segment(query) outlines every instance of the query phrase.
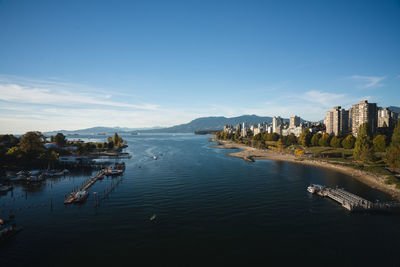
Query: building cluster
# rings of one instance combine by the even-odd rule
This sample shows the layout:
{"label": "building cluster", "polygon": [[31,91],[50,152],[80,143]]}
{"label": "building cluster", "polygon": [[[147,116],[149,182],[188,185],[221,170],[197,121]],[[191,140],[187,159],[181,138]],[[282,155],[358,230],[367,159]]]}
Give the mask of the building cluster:
{"label": "building cluster", "polygon": [[357,137],[360,125],[367,123],[369,124],[370,132],[373,134],[380,130],[385,130],[385,128],[393,128],[399,118],[399,114],[390,110],[389,108],[384,108],[378,107],[376,103],[370,103],[366,100],[362,100],[359,104],[355,104],[347,110],[338,105],[331,110],[327,111],[324,121],[326,128],[326,133],[331,134],[340,135],[338,134],[346,135],[350,133]]}
{"label": "building cluster", "polygon": [[279,116],[272,118],[272,123],[266,123],[266,122],[255,125],[248,126],[246,123],[238,124],[234,127],[233,125],[228,125],[224,126],[224,132],[231,134],[238,132],[241,137],[247,137],[250,131],[254,135],[261,133],[276,133],[282,136],[286,136],[292,134],[294,134],[297,138],[305,128],[309,128],[312,131],[319,131],[322,125],[323,124],[317,123],[301,122],[300,117],[294,116],[290,118],[289,122],[285,121]]}

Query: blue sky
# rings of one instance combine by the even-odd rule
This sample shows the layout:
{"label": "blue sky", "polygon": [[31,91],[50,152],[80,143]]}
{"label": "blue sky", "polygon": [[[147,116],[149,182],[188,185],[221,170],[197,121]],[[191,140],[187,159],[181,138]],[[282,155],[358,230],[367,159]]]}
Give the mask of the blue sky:
{"label": "blue sky", "polygon": [[96,126],[143,127],[176,125],[203,116],[235,116],[246,114],[289,117],[296,114],[307,120],[322,120],[326,110],[336,105],[347,107],[365,98],[381,106],[400,105],[400,1],[210,1],[38,1],[0,0],[0,133],[21,133],[31,130],[75,129]]}

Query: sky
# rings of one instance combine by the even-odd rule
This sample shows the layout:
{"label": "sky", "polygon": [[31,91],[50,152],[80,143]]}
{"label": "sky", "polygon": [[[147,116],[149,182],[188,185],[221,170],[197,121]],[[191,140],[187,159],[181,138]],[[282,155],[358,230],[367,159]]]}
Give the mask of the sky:
{"label": "sky", "polygon": [[378,103],[378,106],[400,106],[400,1],[349,1],[285,1],[217,1],[196,0],[176,1],[109,1],[67,0],[40,1],[0,0],[0,133],[22,133],[32,130],[47,131],[64,129],[68,130],[102,126],[115,126],[135,128],[177,125],[203,116],[239,116],[245,114],[288,117],[297,115],[307,120],[318,121],[324,118],[327,110],[338,105],[347,108],[363,99]]}

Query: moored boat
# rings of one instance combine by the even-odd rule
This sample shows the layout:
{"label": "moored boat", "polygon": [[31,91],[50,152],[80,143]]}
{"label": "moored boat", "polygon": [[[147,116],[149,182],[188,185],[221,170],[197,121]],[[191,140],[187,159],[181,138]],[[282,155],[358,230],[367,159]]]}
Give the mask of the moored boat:
{"label": "moored boat", "polygon": [[89,192],[85,190],[81,191],[79,191],[75,193],[75,197],[74,202],[76,203],[80,203],[86,200],[89,194]]}
{"label": "moored boat", "polygon": [[314,193],[318,192],[324,189],[324,186],[317,184],[311,184],[307,187],[307,191],[313,194]]}
{"label": "moored boat", "polygon": [[16,226],[15,217],[14,215],[10,215],[8,219],[6,220],[0,219],[0,241],[5,240],[13,236],[23,229],[22,228]]}

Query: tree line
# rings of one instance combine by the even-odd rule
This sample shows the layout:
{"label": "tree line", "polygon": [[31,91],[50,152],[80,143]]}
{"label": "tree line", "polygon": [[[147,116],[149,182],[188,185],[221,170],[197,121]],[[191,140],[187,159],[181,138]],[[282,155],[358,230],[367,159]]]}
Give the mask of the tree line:
{"label": "tree line", "polygon": [[254,135],[249,131],[246,139],[241,137],[238,130],[232,133],[221,131],[216,133],[216,138],[222,140],[229,140],[260,148],[266,148],[268,141],[277,141],[277,146],[282,147],[286,147],[294,145],[299,145],[304,148],[311,147],[321,147],[344,148],[349,150],[353,150],[353,157],[355,161],[369,162],[373,162],[377,160],[375,152],[385,153],[384,159],[388,166],[400,169],[400,122],[398,122],[391,136],[380,134],[372,136],[368,123],[362,124],[359,129],[357,138],[350,134],[346,136],[338,135],[332,135],[325,133],[313,133],[306,127],[297,138],[294,134],[282,136],[276,133],[261,133]]}
{"label": "tree line", "polygon": [[126,142],[116,133],[105,142],[94,142],[68,141],[65,135],[58,133],[56,135],[49,138],[50,142],[55,144],[55,146],[45,147],[48,138],[38,131],[30,131],[19,137],[17,137],[11,134],[0,135],[0,166],[4,172],[4,170],[10,170],[22,168],[45,168],[57,165],[59,156],[64,156],[71,155],[73,151],[78,155],[83,155],[97,151],[104,151],[112,149],[121,149],[126,146]]}

